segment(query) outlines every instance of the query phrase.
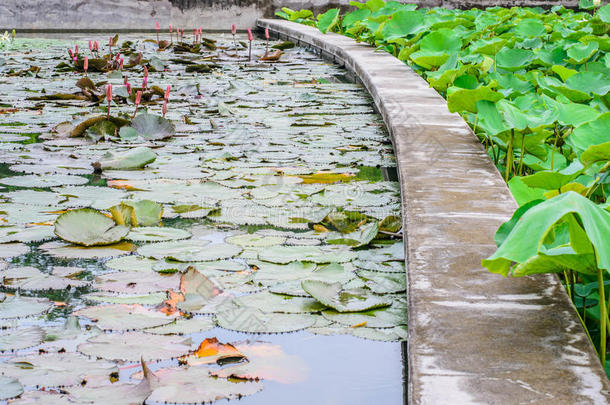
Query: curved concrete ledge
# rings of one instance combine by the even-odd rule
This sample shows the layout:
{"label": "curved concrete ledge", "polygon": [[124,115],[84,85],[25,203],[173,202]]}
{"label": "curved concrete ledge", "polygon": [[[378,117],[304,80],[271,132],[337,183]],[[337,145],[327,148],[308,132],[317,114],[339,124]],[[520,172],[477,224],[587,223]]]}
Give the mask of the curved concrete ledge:
{"label": "curved concrete ledge", "polygon": [[555,276],[545,275],[533,278],[507,279],[490,273],[480,267],[480,260],[495,251],[493,236],[498,226],[509,218],[517,206],[503,180],[473,133],[459,115],[449,113],[444,99],[406,65],[390,55],[336,34],[323,35],[317,29],[285,21],[259,19],[258,26],[312,48],[346,67],[362,81],[372,96],[390,132],[395,149],[401,185],[404,228],[406,232],[406,247],[409,306],[409,404],[610,404],[610,384],[563,288]]}

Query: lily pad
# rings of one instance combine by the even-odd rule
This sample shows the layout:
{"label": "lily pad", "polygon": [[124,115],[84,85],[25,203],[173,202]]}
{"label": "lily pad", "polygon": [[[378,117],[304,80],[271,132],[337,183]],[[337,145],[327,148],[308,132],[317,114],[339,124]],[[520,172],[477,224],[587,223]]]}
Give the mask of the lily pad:
{"label": "lily pad", "polygon": [[11,186],[35,188],[45,188],[69,185],[81,185],[87,183],[88,179],[84,177],[69,175],[47,175],[43,176],[37,175],[24,175],[22,176],[7,177],[0,179],[0,184],[10,185]]}
{"label": "lily pad", "polygon": [[41,314],[46,312],[52,308],[53,304],[46,298],[39,298],[23,297],[19,295],[7,296],[0,304],[0,319],[13,319],[27,317]]}
{"label": "lily pad", "polygon": [[242,307],[233,304],[229,304],[219,308],[216,317],[219,326],[234,331],[250,333],[278,333],[291,332],[305,329],[315,324],[315,317],[305,314],[265,313],[256,308]]}
{"label": "lily pad", "polygon": [[121,241],[129,232],[129,227],[116,224],[113,220],[96,210],[86,208],[69,211],[59,216],[55,222],[55,234],[62,239],[72,243],[88,247],[110,245]]}
{"label": "lily pad", "polygon": [[114,169],[119,170],[131,170],[144,168],[147,165],[155,161],[157,157],[156,153],[151,149],[147,147],[136,147],[138,148],[131,149],[126,152],[121,152],[119,153],[111,151],[107,152],[98,162],[102,170]]}
{"label": "lily pad", "polygon": [[80,310],[74,313],[74,315],[83,316],[93,320],[98,327],[104,330],[123,331],[135,330],[170,324],[175,320],[175,316],[169,316],[162,312],[144,307],[142,305],[134,304],[129,305],[123,304],[111,304],[107,305],[91,306]]}
{"label": "lily pad", "polygon": [[78,350],[85,355],[94,356],[109,360],[137,362],[142,358],[147,361],[170,359],[186,355],[196,349],[196,347],[191,340],[178,336],[169,336],[148,334],[141,332],[127,332],[120,334],[102,334],[89,339],[88,341],[78,346]]}
{"label": "lily pad", "polygon": [[138,135],[148,140],[161,140],[169,138],[175,134],[175,129],[173,124],[168,120],[160,116],[144,113],[146,114],[140,114],[133,119],[130,126],[137,131]]}
{"label": "lily pad", "polygon": [[129,242],[122,242],[110,245],[104,246],[85,247],[62,242],[48,242],[38,247],[44,252],[54,257],[67,258],[91,259],[118,256],[129,254],[135,250],[136,246]]}
{"label": "lily pad", "polygon": [[43,340],[45,336],[44,330],[37,326],[20,328],[6,331],[0,334],[0,352],[12,351],[30,348],[39,345]]}
{"label": "lily pad", "polygon": [[20,396],[24,392],[22,385],[17,379],[5,376],[0,376],[0,400],[5,400],[14,398]]}
{"label": "lily pad", "polygon": [[371,293],[364,289],[343,289],[341,283],[328,283],[316,280],[303,280],[302,285],[304,290],[321,303],[340,312],[354,312],[365,311],[377,308],[390,306],[392,302],[391,298],[382,297]]}
{"label": "lily pad", "polygon": [[321,263],[336,262],[340,263],[350,261],[357,257],[357,253],[344,248],[309,246],[273,246],[260,252],[258,256],[260,260],[281,264],[286,264],[295,261],[308,261],[316,263]]}
{"label": "lily pad", "polygon": [[126,237],[126,239],[139,242],[157,242],[175,240],[186,239],[191,237],[191,233],[181,229],[165,227],[136,227],[131,229],[129,233]]}

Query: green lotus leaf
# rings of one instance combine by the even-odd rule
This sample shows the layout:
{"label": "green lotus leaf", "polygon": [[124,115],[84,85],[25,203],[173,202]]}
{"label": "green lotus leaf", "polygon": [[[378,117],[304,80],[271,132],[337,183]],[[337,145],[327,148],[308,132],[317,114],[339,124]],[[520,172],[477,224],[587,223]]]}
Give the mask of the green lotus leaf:
{"label": "green lotus leaf", "polygon": [[339,17],[340,9],[334,8],[329,10],[325,13],[318,16],[318,27],[321,32],[325,34],[329,31],[333,29],[339,22]]}
{"label": "green lotus leaf", "polygon": [[522,20],[515,25],[513,31],[518,35],[528,37],[538,37],[546,33],[546,31],[543,23],[537,19],[530,18]]}
{"label": "green lotus leaf", "polygon": [[392,299],[376,295],[365,289],[343,289],[342,283],[328,283],[323,281],[313,280],[304,280],[302,283],[302,288],[315,299],[326,306],[334,309],[339,312],[354,312],[365,311],[377,308],[386,307],[392,305]]}
{"label": "green lotus leaf", "polygon": [[55,234],[63,240],[76,244],[84,246],[97,246],[110,245],[121,241],[129,232],[129,227],[121,225],[117,225],[114,221],[103,214],[99,211],[87,208],[71,210],[59,216],[55,222]]}
{"label": "green lotus leaf", "polygon": [[365,284],[369,289],[378,294],[400,293],[406,290],[406,278],[404,274],[396,273],[384,273],[376,271],[358,270],[357,272],[358,276],[365,280]]}
{"label": "green lotus leaf", "polygon": [[608,24],[610,24],[610,4],[607,4],[602,7],[600,7],[596,14],[597,17],[604,22]]}
{"label": "green lotus leaf", "polygon": [[273,246],[258,253],[258,259],[280,264],[286,264],[295,261],[310,261],[316,263],[323,263],[336,262],[341,263],[353,260],[356,256],[354,252],[344,248],[308,246]]}
{"label": "green lotus leaf", "polygon": [[597,51],[599,47],[598,42],[593,41],[586,44],[579,43],[568,47],[566,51],[569,58],[568,62],[572,64],[582,64],[587,62]]}
{"label": "green lotus leaf", "polygon": [[137,116],[131,121],[131,127],[137,131],[138,135],[148,140],[161,140],[169,138],[175,134],[175,129],[173,124],[168,120],[160,116],[145,113]]}
{"label": "green lotus leaf", "polygon": [[131,221],[126,223],[134,226],[153,227],[159,225],[163,214],[163,206],[153,201],[149,200],[129,201],[130,200],[121,202],[121,206],[126,206],[130,207],[134,210],[129,217]]}
{"label": "green lotus leaf", "polygon": [[[574,249],[575,245],[593,246],[597,254],[597,267],[604,269],[610,269],[610,253],[605,235],[610,234],[610,214],[589,200],[574,192],[570,191],[539,204],[529,209],[522,217],[495,253],[487,259],[482,261],[482,265],[492,272],[507,275],[514,263],[521,264],[540,254],[549,255],[549,252],[541,251],[544,240],[552,227],[565,217],[573,218],[568,224],[571,232],[576,232],[577,237],[572,239],[570,249],[576,252],[587,249]],[[578,217],[579,221],[575,221],[574,216]],[[581,232],[577,232],[580,227]]]}
{"label": "green lotus leaf", "polygon": [[367,17],[371,15],[371,11],[367,9],[358,9],[354,11],[343,16],[342,23],[343,28],[348,29],[355,25],[357,23],[363,20],[366,20]]}
{"label": "green lotus leaf", "polygon": [[557,190],[578,177],[584,171],[584,166],[579,161],[575,161],[569,166],[564,169],[555,172],[551,171],[541,171],[528,176],[522,177],[521,179],[523,183],[530,187],[548,190]]}
{"label": "green lotus leaf", "polygon": [[414,11],[409,11],[401,10],[403,11],[398,11],[393,14],[391,19],[387,21],[382,30],[383,37],[386,41],[390,41],[396,38],[405,37],[409,35],[414,34],[425,28],[424,20],[420,12]]}
{"label": "green lotus leaf", "polygon": [[103,139],[104,140],[112,138],[116,136],[118,128],[112,121],[102,120],[97,122],[93,125],[87,128],[85,132],[85,136],[90,139],[96,142]]}
{"label": "green lotus leaf", "polygon": [[597,119],[583,124],[574,129],[574,131],[567,137],[566,142],[576,150],[582,152],[586,150],[591,145],[597,145],[608,142],[610,141],[610,112],[607,112],[597,117]]}
{"label": "green lotus leaf", "polygon": [[496,37],[489,39],[484,39],[478,40],[473,42],[469,47],[470,52],[483,54],[490,55],[496,55],[505,46],[508,41],[505,39]]}
{"label": "green lotus leaf", "polygon": [[580,156],[580,160],[585,166],[589,166],[595,163],[600,161],[605,162],[610,161],[610,141],[597,145],[592,145],[587,148]]}
{"label": "green lotus leaf", "polygon": [[147,308],[137,304],[109,304],[107,305],[90,306],[75,312],[74,315],[82,316],[96,321],[96,326],[103,330],[122,331],[134,330],[166,325],[174,321],[176,316],[169,316],[163,312]]}
{"label": "green lotus leaf", "polygon": [[534,57],[534,53],[530,50],[523,49],[517,48],[503,48],[497,53],[496,58],[496,62],[498,67],[506,70],[513,71],[524,69],[533,61]]}
{"label": "green lotus leaf", "polygon": [[406,303],[403,298],[392,297],[392,305],[361,312],[341,312],[334,310],[327,310],[322,312],[323,317],[333,322],[336,322],[342,325],[353,327],[358,326],[362,327],[381,328],[389,328],[407,324],[407,312]]}
{"label": "green lotus leaf", "polygon": [[106,170],[110,169],[121,170],[131,170],[144,168],[147,165],[155,161],[157,157],[156,153],[151,149],[147,147],[136,147],[138,148],[131,149],[125,152],[118,152],[109,151],[101,158],[99,162],[101,169]]}
{"label": "green lotus leaf", "polygon": [[571,89],[576,90],[589,94],[596,94],[604,97],[610,90],[610,78],[604,74],[596,72],[580,72],[569,77],[564,84]]}
{"label": "green lotus leaf", "polygon": [[481,86],[475,89],[464,89],[456,87],[450,87],[447,92],[447,98],[449,110],[451,112],[465,112],[467,111],[475,113],[477,112],[477,101],[486,100],[494,103],[504,97],[502,94],[494,90],[489,86]]}
{"label": "green lotus leaf", "polygon": [[327,243],[332,244],[341,244],[356,247],[364,246],[371,242],[377,235],[379,230],[379,226],[377,222],[372,222],[362,226],[355,231],[345,234],[331,234],[326,240]]}
{"label": "green lotus leaf", "polygon": [[266,313],[274,312],[279,313],[309,313],[318,312],[327,308],[314,299],[309,297],[299,297],[276,294],[266,291],[256,293],[242,296],[233,299],[233,304],[242,307],[247,307],[256,308]]}

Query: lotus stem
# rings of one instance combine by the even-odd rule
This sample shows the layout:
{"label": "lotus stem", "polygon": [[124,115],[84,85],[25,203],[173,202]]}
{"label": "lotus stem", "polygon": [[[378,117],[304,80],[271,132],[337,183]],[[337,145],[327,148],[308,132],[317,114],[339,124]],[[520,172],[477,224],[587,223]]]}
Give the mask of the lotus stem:
{"label": "lotus stem", "polygon": [[268,28],[265,28],[265,32],[266,44],[265,56],[269,55],[268,54],[269,44],[270,37],[269,30]]}
{"label": "lotus stem", "polygon": [[514,131],[514,130],[515,129],[511,129],[511,133],[507,150],[506,155],[506,162],[505,181],[507,182],[509,181],[511,166],[512,166],[513,154]]}
{"label": "lotus stem", "polygon": [[605,292],[603,274],[603,270],[600,268],[597,269],[599,295],[600,301],[599,300],[600,316],[600,333],[599,354],[602,365],[605,367],[606,361],[606,341],[607,328],[606,324],[607,318],[606,310],[607,312],[605,297]]}
{"label": "lotus stem", "polygon": [[112,84],[108,84],[106,87],[106,97],[108,102],[107,115],[107,120],[111,119],[110,118],[110,113],[112,98]]}
{"label": "lotus stem", "polygon": [[83,67],[85,75],[86,76],[87,76],[88,66],[88,58],[86,55],[84,59]]}
{"label": "lotus stem", "polygon": [[232,34],[235,51],[235,52],[237,56],[237,45],[236,38],[237,28],[235,24],[232,24],[231,30]]}
{"label": "lotus stem", "polygon": [[247,60],[251,61],[252,57],[252,46],[253,36],[252,32],[250,28],[248,28],[247,31],[248,31],[249,49],[249,59]]}
{"label": "lotus stem", "polygon": [[140,105],[142,95],[142,91],[141,90],[136,93],[135,102],[135,108],[134,113],[132,118],[136,118],[135,117],[137,113],[139,103]]}

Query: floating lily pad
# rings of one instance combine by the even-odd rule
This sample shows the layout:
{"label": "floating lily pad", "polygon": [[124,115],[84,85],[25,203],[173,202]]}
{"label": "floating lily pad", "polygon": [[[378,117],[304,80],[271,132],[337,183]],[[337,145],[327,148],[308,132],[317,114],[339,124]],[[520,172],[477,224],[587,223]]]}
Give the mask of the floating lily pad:
{"label": "floating lily pad", "polygon": [[326,305],[321,304],[313,298],[294,297],[290,296],[276,294],[265,291],[257,293],[241,296],[234,299],[232,302],[238,306],[256,308],[264,312],[293,313],[307,313],[318,312],[326,308]]}
{"label": "floating lily pad", "polygon": [[144,168],[147,165],[155,161],[157,157],[156,153],[151,149],[147,147],[137,147],[124,152],[119,153],[111,151],[107,152],[98,162],[102,170],[114,169],[117,170],[131,170]]}
{"label": "floating lily pad", "polygon": [[30,348],[39,345],[43,340],[45,336],[44,330],[37,326],[32,327],[20,328],[13,330],[10,329],[0,334],[0,352],[12,351]]}
{"label": "floating lily pad", "polygon": [[83,316],[93,320],[98,327],[104,330],[122,331],[135,330],[170,324],[175,320],[175,316],[170,316],[162,312],[144,307],[142,305],[134,304],[129,305],[123,304],[111,304],[105,305],[91,306],[80,310],[74,313],[74,315]]}
{"label": "floating lily pad", "polygon": [[371,293],[364,289],[343,289],[342,283],[328,283],[316,280],[303,280],[302,285],[304,290],[321,303],[340,312],[356,312],[370,310],[375,308],[386,307],[392,304],[391,298],[382,297]]}
{"label": "floating lily pad", "polygon": [[393,293],[397,293],[405,291],[406,287],[406,275],[403,273],[384,273],[373,271],[359,270],[356,274],[366,280],[367,287],[376,293],[380,294]]}
{"label": "floating lily pad", "polygon": [[153,265],[158,262],[141,256],[135,255],[131,255],[129,256],[125,256],[112,259],[104,263],[106,267],[115,270],[119,271],[123,271],[148,272],[153,271]]}
{"label": "floating lily pad", "polygon": [[393,302],[390,307],[375,309],[363,312],[347,313],[343,313],[333,310],[322,311],[322,315],[329,320],[347,326],[362,326],[374,328],[388,328],[407,324],[407,311],[406,304],[402,301],[393,298]]}
{"label": "floating lily pad", "polygon": [[283,244],[286,240],[286,238],[277,236],[263,236],[255,234],[243,234],[241,235],[233,236],[226,239],[227,242],[233,244],[241,246],[245,248],[246,247],[263,248],[271,246],[279,245]]}
{"label": "floating lily pad", "polygon": [[22,385],[17,379],[5,376],[0,376],[0,400],[5,400],[14,398],[20,396],[24,391]]}
{"label": "floating lily pad", "polygon": [[171,323],[163,326],[145,329],[144,331],[148,333],[166,335],[182,335],[205,332],[214,328],[216,325],[212,317],[194,317],[187,319],[178,319]]}
{"label": "floating lily pad", "polygon": [[239,254],[242,250],[240,247],[224,243],[209,245],[209,241],[194,241],[174,242],[165,242],[143,246],[137,251],[140,255],[157,259],[170,259],[183,262],[211,261],[230,258]]}
{"label": "floating lily pad", "polygon": [[188,354],[197,348],[191,340],[178,336],[169,336],[148,334],[141,332],[127,332],[120,334],[102,334],[89,339],[87,342],[78,346],[78,350],[85,355],[100,357],[109,360],[138,361],[142,358],[146,361],[168,359],[179,357]]}
{"label": "floating lily pad", "polygon": [[126,237],[126,239],[139,242],[155,242],[175,240],[186,239],[191,237],[190,232],[181,229],[165,227],[136,227],[131,229],[129,233]]}
{"label": "floating lily pad", "polygon": [[44,252],[55,257],[81,259],[89,259],[109,257],[125,255],[135,251],[137,247],[133,244],[128,242],[122,242],[111,245],[103,246],[97,246],[91,247],[79,246],[68,243],[60,242],[48,242],[38,247]]}
{"label": "floating lily pad", "polygon": [[85,383],[90,379],[109,377],[112,373],[118,373],[118,368],[115,363],[102,360],[91,359],[76,353],[51,353],[39,355],[39,354],[14,358],[5,363],[0,364],[0,373],[19,379],[25,385],[49,388],[54,387],[65,387]]}
{"label": "floating lily pad", "polygon": [[28,246],[22,243],[4,243],[0,245],[0,258],[10,258],[22,255],[27,253],[31,250]]}
{"label": "floating lily pad", "polygon": [[356,253],[345,248],[306,246],[273,246],[261,251],[258,255],[259,259],[275,263],[284,264],[294,261],[310,261],[316,263],[321,263],[336,262],[340,263],[350,261],[357,257]]}
{"label": "floating lily pad", "polygon": [[158,305],[167,299],[167,295],[164,291],[155,293],[139,295],[135,294],[125,294],[103,293],[93,293],[82,296],[87,300],[95,302],[101,302],[117,304],[130,304],[153,305]]}
{"label": "floating lily pad", "polygon": [[22,176],[7,177],[0,179],[0,184],[3,184],[11,186],[35,188],[44,188],[68,185],[81,185],[87,183],[88,179],[84,177],[68,175],[47,175],[43,176],[35,175],[24,175]]}
{"label": "floating lily pad", "polygon": [[120,272],[100,276],[95,279],[95,288],[102,291],[108,291],[117,293],[132,294],[146,294],[170,290],[174,290],[178,288],[179,281],[178,277],[174,276],[161,275],[156,273],[152,273],[144,275],[138,272]]}
{"label": "floating lily pad", "polygon": [[12,319],[38,315],[46,312],[52,308],[53,304],[46,298],[41,298],[23,297],[19,295],[7,296],[0,304],[0,319]]}
{"label": "floating lily pad", "polygon": [[117,225],[114,221],[98,211],[86,208],[69,211],[59,216],[55,222],[55,234],[62,239],[72,243],[89,247],[109,245],[119,242],[129,233],[129,227]]}
{"label": "floating lily pad", "polygon": [[208,368],[204,367],[187,367],[185,368],[173,368],[160,370],[155,373],[159,379],[159,387],[154,389],[151,395],[147,398],[147,402],[158,403],[195,404],[212,402],[223,399],[238,399],[255,393],[262,390],[263,386],[261,382],[239,382],[221,378],[216,378],[211,376]]}
{"label": "floating lily pad", "polygon": [[38,291],[45,290],[60,290],[72,287],[82,287],[87,286],[89,282],[82,280],[78,280],[46,274],[35,268],[31,267],[18,267],[0,272],[0,276],[4,281],[4,285],[10,288],[18,288],[24,290]]}
{"label": "floating lily pad", "polygon": [[219,307],[216,317],[219,326],[223,328],[240,332],[255,333],[276,333],[291,332],[301,330],[311,326],[315,323],[315,319],[312,315],[304,314],[264,313],[258,309],[249,307],[242,307],[231,304]]}
{"label": "floating lily pad", "polygon": [[133,119],[131,123],[131,127],[136,130],[138,135],[148,140],[161,140],[169,138],[175,134],[175,129],[173,124],[168,120],[160,116],[144,113],[146,114],[140,114]]}

